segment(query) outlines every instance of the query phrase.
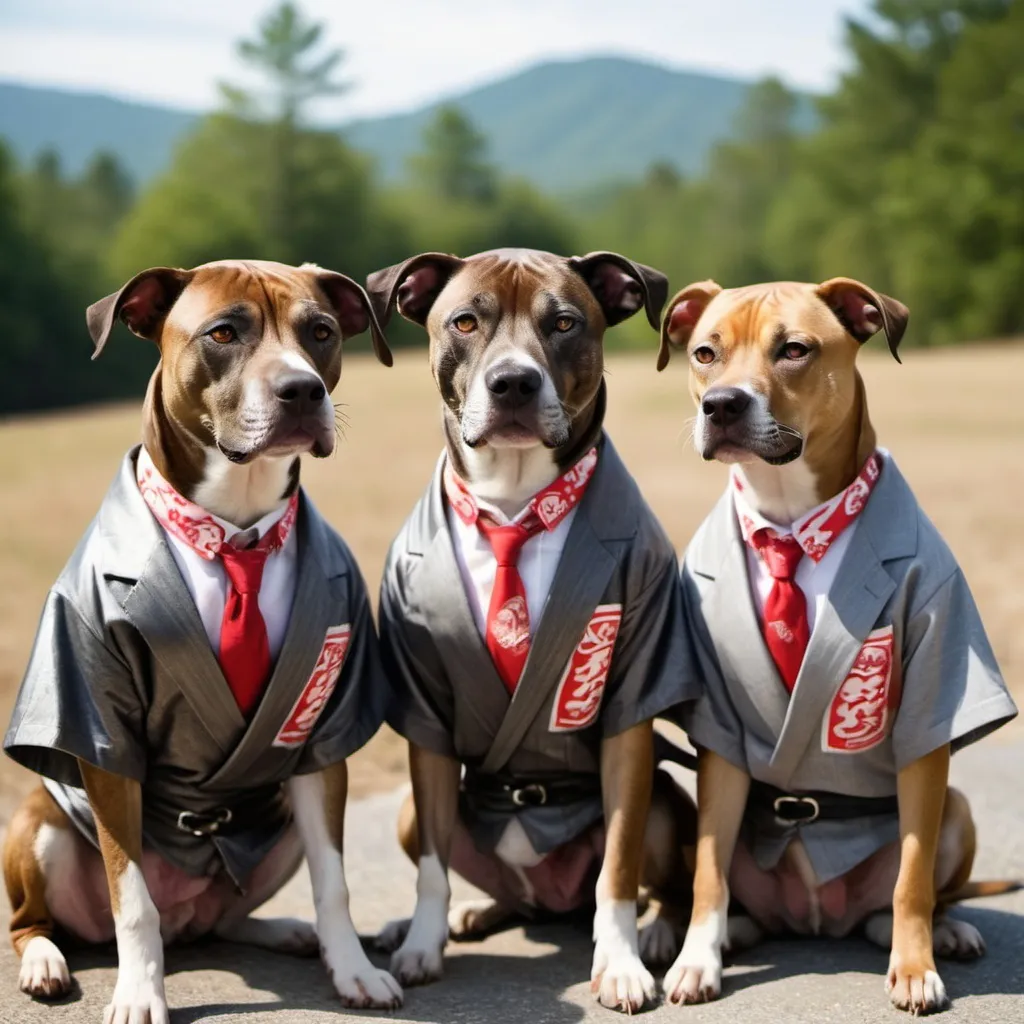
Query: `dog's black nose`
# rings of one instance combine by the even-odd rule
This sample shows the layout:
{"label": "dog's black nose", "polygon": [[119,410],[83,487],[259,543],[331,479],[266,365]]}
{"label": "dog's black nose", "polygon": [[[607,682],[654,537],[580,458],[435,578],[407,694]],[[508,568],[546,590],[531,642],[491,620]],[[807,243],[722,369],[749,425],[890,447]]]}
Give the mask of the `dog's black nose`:
{"label": "dog's black nose", "polygon": [[492,395],[501,402],[513,406],[524,405],[537,395],[543,383],[541,372],[537,367],[510,362],[497,363],[485,372],[485,384]]}
{"label": "dog's black nose", "polygon": [[737,422],[744,414],[752,402],[752,395],[744,389],[733,387],[719,387],[708,390],[703,397],[701,405],[702,410],[712,424],[718,427],[727,427]]}
{"label": "dog's black nose", "polygon": [[273,393],[289,412],[300,414],[315,412],[326,395],[326,389],[321,379],[313,374],[298,372],[283,375],[276,380],[273,386]]}

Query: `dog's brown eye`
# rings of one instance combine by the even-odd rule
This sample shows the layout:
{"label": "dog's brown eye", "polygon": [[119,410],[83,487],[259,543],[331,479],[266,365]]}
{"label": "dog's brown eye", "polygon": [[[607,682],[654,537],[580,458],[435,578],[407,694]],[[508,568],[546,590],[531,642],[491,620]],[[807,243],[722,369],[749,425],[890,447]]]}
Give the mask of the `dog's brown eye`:
{"label": "dog's brown eye", "polygon": [[572,329],[575,326],[576,322],[575,318],[568,316],[560,316],[555,321],[554,325],[556,330],[561,333],[566,333]]}
{"label": "dog's brown eye", "polygon": [[799,360],[806,356],[810,351],[809,347],[800,342],[790,341],[784,347],[782,353],[784,357],[789,360]]}
{"label": "dog's brown eye", "polygon": [[331,335],[331,329],[326,325],[321,323],[316,325],[313,330],[313,335],[316,340],[322,342],[327,340]]}
{"label": "dog's brown eye", "polygon": [[692,353],[694,359],[699,363],[703,365],[708,365],[716,359],[714,350],[707,346],[699,346]]}
{"label": "dog's brown eye", "polygon": [[469,314],[465,314],[456,318],[452,323],[460,333],[468,334],[477,328],[477,321],[475,317]]}
{"label": "dog's brown eye", "polygon": [[209,331],[209,336],[215,341],[222,344],[226,344],[232,342],[237,338],[237,334],[234,328],[229,325],[221,325]]}

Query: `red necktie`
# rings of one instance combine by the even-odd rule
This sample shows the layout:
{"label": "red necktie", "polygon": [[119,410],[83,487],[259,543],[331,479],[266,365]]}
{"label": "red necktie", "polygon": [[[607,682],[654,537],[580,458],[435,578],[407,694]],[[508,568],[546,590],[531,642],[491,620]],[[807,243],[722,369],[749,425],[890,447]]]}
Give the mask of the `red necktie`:
{"label": "red necktie", "polygon": [[480,515],[476,521],[478,528],[490,543],[497,563],[486,626],[486,644],[495,665],[508,691],[514,693],[522,672],[530,647],[530,626],[525,587],[517,567],[517,563],[522,547],[529,538],[543,530],[544,526],[535,515],[529,515],[522,522],[499,526]]}
{"label": "red necktie", "polygon": [[794,580],[795,572],[804,552],[795,537],[778,535],[768,529],[758,529],[751,538],[751,544],[757,551],[773,579],[773,585],[765,601],[763,629],[766,643],[788,691],[793,691],[809,640],[809,628],[805,596]]}
{"label": "red necktie", "polygon": [[271,670],[271,661],[267,631],[258,600],[266,560],[270,550],[276,543],[276,527],[273,527],[256,547],[243,550],[228,543],[222,544],[219,551],[229,583],[221,626],[219,661],[226,680],[243,715],[248,718],[258,703]]}

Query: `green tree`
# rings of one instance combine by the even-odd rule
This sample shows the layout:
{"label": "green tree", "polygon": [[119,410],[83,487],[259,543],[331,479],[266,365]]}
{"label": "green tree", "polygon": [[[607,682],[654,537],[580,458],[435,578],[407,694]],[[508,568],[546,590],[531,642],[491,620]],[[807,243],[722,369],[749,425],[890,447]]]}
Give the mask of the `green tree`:
{"label": "green tree", "polygon": [[423,132],[423,151],[409,159],[409,168],[415,181],[424,191],[448,200],[488,203],[494,199],[497,191],[497,175],[494,168],[487,160],[487,140],[457,106],[447,105],[441,107]]}

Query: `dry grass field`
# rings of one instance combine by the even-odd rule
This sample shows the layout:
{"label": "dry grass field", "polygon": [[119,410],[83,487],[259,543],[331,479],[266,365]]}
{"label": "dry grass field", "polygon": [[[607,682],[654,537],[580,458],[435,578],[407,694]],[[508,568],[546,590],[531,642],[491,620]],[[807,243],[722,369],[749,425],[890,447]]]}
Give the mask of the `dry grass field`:
{"label": "dry grass field", "polygon": [[[1024,344],[932,352],[908,351],[902,368],[873,348],[861,357],[873,416],[882,444],[889,448],[963,565],[1011,687],[1024,698],[1024,460]],[[138,436],[139,406],[131,404],[60,415],[23,418],[0,424],[0,487],[3,526],[0,550],[0,719],[6,722],[46,592],[96,510],[123,454]],[[332,459],[306,463],[302,478],[314,501],[354,549],[371,589],[375,591],[387,546],[429,478],[441,444],[438,405],[423,351],[402,352],[390,372],[365,357],[349,359],[335,398],[344,404],[349,424],[344,441]],[[613,357],[608,365],[610,435],[676,544],[682,548],[723,487],[724,468],[702,463],[687,445],[687,421],[693,415],[681,359],[661,375],[655,373],[653,340],[650,354]],[[396,737],[384,731],[354,760],[353,783],[356,795],[393,784],[404,774],[404,752]],[[0,767],[0,820],[29,783],[28,776],[5,760]]]}

